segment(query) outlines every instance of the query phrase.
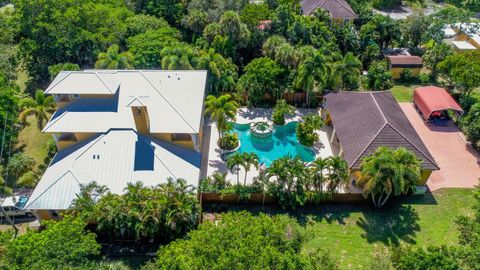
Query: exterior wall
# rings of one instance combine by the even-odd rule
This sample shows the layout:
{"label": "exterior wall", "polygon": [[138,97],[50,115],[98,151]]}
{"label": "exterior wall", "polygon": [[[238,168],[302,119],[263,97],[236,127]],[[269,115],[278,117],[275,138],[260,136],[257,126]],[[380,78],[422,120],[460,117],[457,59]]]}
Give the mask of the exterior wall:
{"label": "exterior wall", "polygon": [[51,215],[50,210],[46,210],[42,209],[43,210],[36,210],[36,214],[37,218],[41,223],[41,221],[50,220],[61,219],[65,213],[65,210],[57,210],[55,211],[59,214],[59,218],[55,218]]}
{"label": "exterior wall", "polygon": [[426,183],[432,172],[433,171],[427,170],[421,170],[421,177],[419,182],[418,185],[426,185]]}
{"label": "exterior wall", "polygon": [[113,98],[114,94],[82,94],[78,96],[81,98]]}
{"label": "exterior wall", "polygon": [[[400,79],[401,77],[402,71],[403,73],[404,68],[390,68],[390,70],[392,73],[393,80],[394,79]],[[418,77],[421,70],[421,68],[410,68],[410,69],[412,72],[412,77]]]}
{"label": "exterior wall", "polygon": [[75,138],[74,140],[57,140],[56,142],[58,151],[65,149],[71,146],[87,139],[90,138],[96,134],[94,133],[74,133],[72,134],[76,137]]}
{"label": "exterior wall", "polygon": [[131,107],[132,112],[135,123],[136,128],[139,133],[144,134],[149,134],[149,129],[150,131],[149,124],[149,118],[147,109],[143,106],[139,107]]}
{"label": "exterior wall", "polygon": [[151,133],[153,134],[149,134],[154,137],[165,141],[170,142],[177,145],[190,149],[195,150],[194,145],[192,140],[186,141],[172,141],[172,138],[170,133]]}
{"label": "exterior wall", "polygon": [[479,44],[472,39],[467,35],[465,33],[461,32],[456,37],[456,41],[467,41],[471,44],[478,49],[480,49],[480,44]]}

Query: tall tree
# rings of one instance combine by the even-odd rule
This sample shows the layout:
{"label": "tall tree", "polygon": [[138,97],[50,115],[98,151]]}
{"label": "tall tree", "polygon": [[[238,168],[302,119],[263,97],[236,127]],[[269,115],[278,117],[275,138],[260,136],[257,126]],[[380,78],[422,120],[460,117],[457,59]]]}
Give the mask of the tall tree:
{"label": "tall tree", "polygon": [[462,90],[468,95],[472,92],[472,90],[480,86],[480,52],[475,51],[459,54],[454,54],[446,57],[438,66],[442,73],[446,75],[454,84]]}
{"label": "tall tree", "polygon": [[421,161],[411,152],[404,148],[393,149],[382,146],[369,156],[365,157],[361,163],[361,176],[358,183],[362,187],[365,194],[371,196],[373,203],[377,208],[381,208],[391,196],[397,196],[404,194],[413,190],[420,179],[420,165]]}
{"label": "tall tree", "polygon": [[162,65],[162,69],[167,70],[192,70],[195,65],[197,61],[197,54],[196,49],[188,44],[184,43],[178,43],[173,46],[169,46],[162,49],[161,54],[162,59],[161,63]]}
{"label": "tall tree", "polygon": [[352,52],[348,52],[341,60],[337,62],[336,68],[340,78],[340,87],[344,90],[354,90],[358,89],[362,66],[362,64],[358,58],[354,56]]}
{"label": "tall tree", "polygon": [[453,48],[449,44],[443,43],[437,43],[433,41],[427,45],[423,59],[425,64],[430,70],[430,75],[433,80],[436,80],[438,74],[439,64],[441,62],[448,56],[453,54]]}
{"label": "tall tree", "polygon": [[100,69],[132,69],[134,68],[133,64],[134,60],[132,53],[128,52],[119,52],[119,45],[111,45],[106,52],[102,52],[98,54],[96,63],[95,64],[95,68]]}
{"label": "tall tree", "polygon": [[49,0],[33,2],[28,0],[17,0],[15,4],[15,19],[19,25],[19,54],[31,78],[33,83],[44,83],[48,78],[48,67],[55,64],[68,62],[84,66],[91,66],[95,62],[95,58],[98,53],[106,50],[110,44],[121,44],[126,32],[125,21],[128,17],[133,16],[133,12],[129,11],[122,1],[102,1],[94,4],[91,0],[79,0],[73,4],[67,0]]}
{"label": "tall tree", "polygon": [[279,98],[284,89],[281,88],[282,84],[281,82],[284,69],[273,60],[267,57],[263,57],[252,60],[244,69],[245,73],[240,77],[237,86],[237,90],[246,97],[247,103],[251,102],[252,105],[258,106],[265,102],[266,95],[269,95],[271,99],[275,100]]}
{"label": "tall tree", "polygon": [[224,92],[229,92],[234,90],[237,77],[237,66],[230,61],[232,60],[224,58],[221,54],[217,53],[214,49],[209,49],[205,51],[201,50],[195,68],[208,71],[208,82],[207,86],[210,94],[218,94]]}

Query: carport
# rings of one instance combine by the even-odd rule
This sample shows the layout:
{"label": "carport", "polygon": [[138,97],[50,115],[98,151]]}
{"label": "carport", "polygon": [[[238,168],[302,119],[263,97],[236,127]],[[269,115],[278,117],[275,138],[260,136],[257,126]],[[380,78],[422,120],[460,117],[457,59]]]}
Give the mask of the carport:
{"label": "carport", "polygon": [[419,87],[415,89],[413,97],[413,102],[422,115],[423,119],[426,121],[432,121],[437,120],[443,117],[447,117],[446,111],[450,110],[454,111],[459,118],[463,113],[463,111],[459,104],[453,99],[445,89],[439,87],[433,86],[427,86],[425,87]]}

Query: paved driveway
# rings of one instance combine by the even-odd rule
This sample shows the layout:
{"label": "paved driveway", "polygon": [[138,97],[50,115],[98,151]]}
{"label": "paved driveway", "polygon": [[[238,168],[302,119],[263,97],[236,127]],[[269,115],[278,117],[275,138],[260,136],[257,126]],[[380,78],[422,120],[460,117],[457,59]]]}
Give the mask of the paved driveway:
{"label": "paved driveway", "polygon": [[441,170],[433,172],[427,183],[431,191],[446,187],[472,187],[478,184],[478,180],[480,177],[480,156],[466,141],[463,135],[457,127],[453,125],[440,127],[432,125],[426,125],[411,103],[399,103],[402,109],[433,156]]}

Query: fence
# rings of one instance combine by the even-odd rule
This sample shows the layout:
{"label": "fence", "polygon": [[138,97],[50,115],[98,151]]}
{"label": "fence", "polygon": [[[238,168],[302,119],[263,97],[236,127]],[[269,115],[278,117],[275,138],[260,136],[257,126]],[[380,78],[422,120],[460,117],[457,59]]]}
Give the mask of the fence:
{"label": "fence", "polygon": [[[240,195],[236,194],[207,193],[200,193],[200,199],[202,204],[207,203],[215,203],[236,204],[240,202],[250,204],[277,204],[277,199],[269,194],[257,193],[252,193],[249,198],[244,199],[240,198]],[[337,193],[333,195],[332,199],[324,201],[318,204],[357,203],[364,202],[367,200],[362,194],[354,193]]]}

